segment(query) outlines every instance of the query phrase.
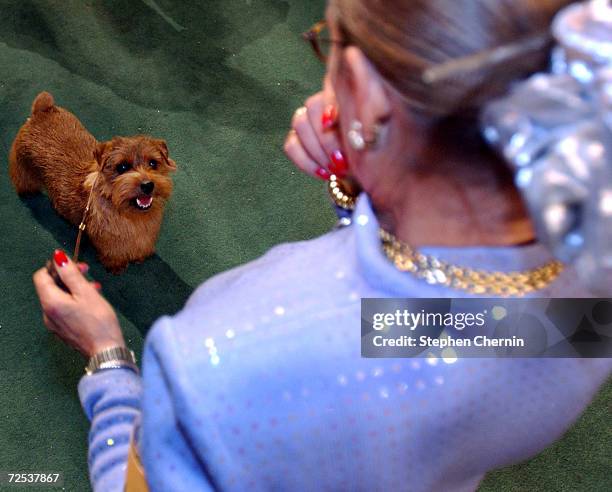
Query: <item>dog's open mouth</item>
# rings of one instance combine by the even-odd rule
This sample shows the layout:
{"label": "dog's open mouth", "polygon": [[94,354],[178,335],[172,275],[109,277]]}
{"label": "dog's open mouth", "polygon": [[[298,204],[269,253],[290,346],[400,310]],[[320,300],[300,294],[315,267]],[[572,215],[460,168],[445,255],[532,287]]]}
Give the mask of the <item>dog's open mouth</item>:
{"label": "dog's open mouth", "polygon": [[153,200],[153,197],[148,195],[142,195],[144,196],[139,196],[134,199],[133,203],[138,209],[142,210],[146,210],[150,208],[152,204]]}

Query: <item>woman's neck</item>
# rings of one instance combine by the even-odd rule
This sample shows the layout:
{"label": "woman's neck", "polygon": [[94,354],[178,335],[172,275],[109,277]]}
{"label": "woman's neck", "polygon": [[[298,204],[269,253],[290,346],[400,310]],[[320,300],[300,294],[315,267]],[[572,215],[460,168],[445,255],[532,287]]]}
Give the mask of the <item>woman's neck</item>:
{"label": "woman's neck", "polygon": [[533,241],[535,237],[533,227],[517,190],[505,170],[496,169],[496,162],[487,167],[477,166],[470,167],[468,163],[459,163],[455,161],[449,165],[440,164],[427,169],[426,173],[411,172],[400,180],[395,179],[386,185],[382,182],[370,195],[382,227],[395,235],[402,241],[416,247],[429,246],[509,246],[523,244]]}

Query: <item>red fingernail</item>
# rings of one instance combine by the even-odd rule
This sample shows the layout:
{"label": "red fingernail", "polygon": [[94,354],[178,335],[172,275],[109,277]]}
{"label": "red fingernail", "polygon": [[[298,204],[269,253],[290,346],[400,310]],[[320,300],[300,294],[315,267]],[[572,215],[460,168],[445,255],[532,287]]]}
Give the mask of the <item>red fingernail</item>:
{"label": "red fingernail", "polygon": [[335,105],[328,105],[325,109],[322,115],[322,125],[323,129],[327,130],[332,128],[335,126],[337,118],[337,111]]}
{"label": "red fingernail", "polygon": [[331,160],[330,169],[331,172],[341,177],[345,175],[348,169],[348,165],[343,153],[339,150],[335,150],[330,156]]}
{"label": "red fingernail", "polygon": [[323,168],[318,168],[315,172],[317,176],[321,178],[323,180],[327,180],[331,177],[331,173],[325,169]]}
{"label": "red fingernail", "polygon": [[68,263],[68,259],[66,255],[63,251],[58,249],[59,250],[55,250],[54,255],[54,260],[57,266],[62,267]]}
{"label": "red fingernail", "polygon": [[93,286],[96,290],[100,290],[102,289],[102,285],[99,282],[95,281],[94,283],[93,281]]}

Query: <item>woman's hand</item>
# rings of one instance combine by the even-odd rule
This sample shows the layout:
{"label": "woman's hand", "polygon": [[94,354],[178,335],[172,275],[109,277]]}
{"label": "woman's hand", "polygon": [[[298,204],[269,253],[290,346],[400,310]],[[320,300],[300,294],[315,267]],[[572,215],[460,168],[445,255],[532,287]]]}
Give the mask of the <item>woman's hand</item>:
{"label": "woman's hand", "polygon": [[347,169],[346,162],[337,133],[337,110],[334,96],[328,82],[326,81],[324,90],[315,94],[307,99],[304,106],[296,110],[292,119],[291,129],[286,138],[284,146],[284,150],[288,158],[294,162],[299,169],[310,175],[324,180],[328,179],[332,173],[341,177],[345,174]]}
{"label": "woman's hand", "polygon": [[125,346],[124,340],[118,320],[113,309],[107,301],[98,293],[96,284],[86,280],[82,273],[87,268],[81,264],[77,265],[67,258],[64,252],[57,250],[53,257],[58,274],[71,293],[66,293],[57,286],[45,267],[39,270],[33,276],[34,284],[41,303],[43,314],[43,320],[47,328],[61,339],[68,345],[78,350],[86,357],[90,357],[104,349],[116,346]]}

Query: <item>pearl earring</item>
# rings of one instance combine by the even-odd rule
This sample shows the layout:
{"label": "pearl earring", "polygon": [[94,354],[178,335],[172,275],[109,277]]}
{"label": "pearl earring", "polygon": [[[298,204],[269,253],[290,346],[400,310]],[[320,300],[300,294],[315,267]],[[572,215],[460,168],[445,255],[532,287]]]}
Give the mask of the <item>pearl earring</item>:
{"label": "pearl earring", "polygon": [[363,131],[363,126],[361,122],[357,120],[353,120],[350,125],[350,128],[347,134],[348,141],[352,148],[357,151],[361,151],[368,147],[374,147],[377,143],[380,132],[380,125],[375,125],[373,129],[373,136],[369,139],[364,136]]}
{"label": "pearl earring", "polygon": [[350,125],[350,129],[347,135],[349,143],[354,150],[360,151],[365,148],[365,140],[363,136],[362,129],[363,126],[361,122],[357,120],[353,120]]}

